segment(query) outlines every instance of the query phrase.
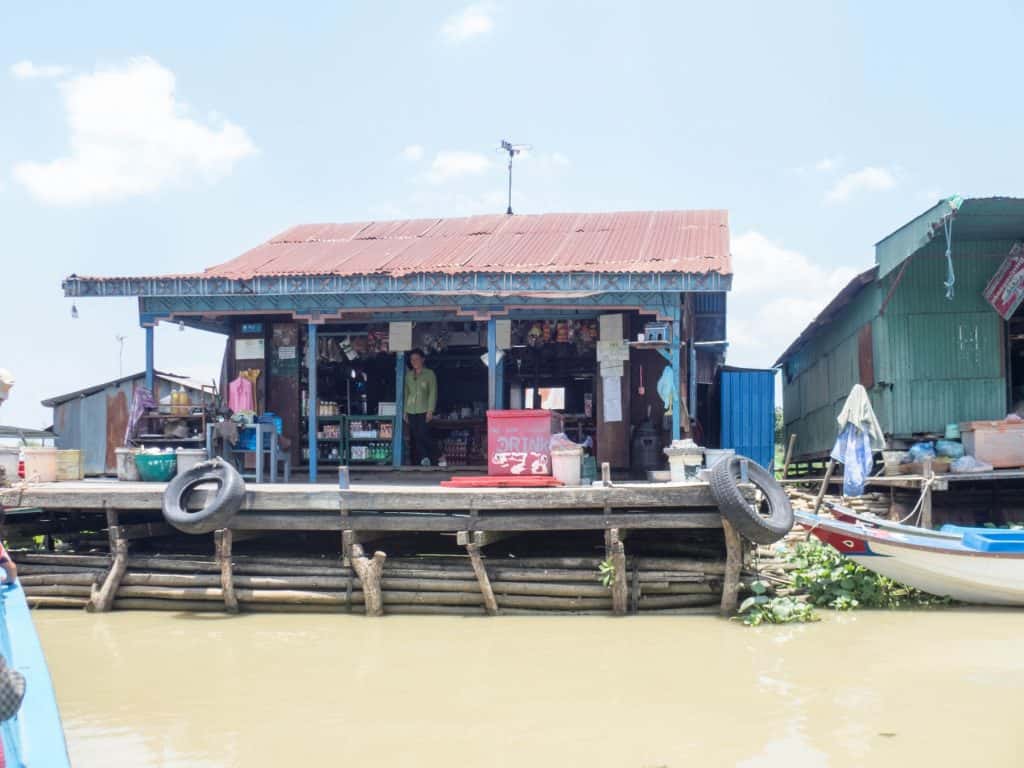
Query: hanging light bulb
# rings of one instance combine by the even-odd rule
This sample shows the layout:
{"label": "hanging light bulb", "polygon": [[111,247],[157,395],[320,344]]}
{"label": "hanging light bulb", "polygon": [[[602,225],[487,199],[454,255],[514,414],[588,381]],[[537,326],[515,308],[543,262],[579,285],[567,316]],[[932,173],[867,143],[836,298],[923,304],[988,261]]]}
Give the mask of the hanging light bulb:
{"label": "hanging light bulb", "polygon": [[79,319],[79,312],[75,303],[73,303],[71,310],[71,315],[72,319]]}

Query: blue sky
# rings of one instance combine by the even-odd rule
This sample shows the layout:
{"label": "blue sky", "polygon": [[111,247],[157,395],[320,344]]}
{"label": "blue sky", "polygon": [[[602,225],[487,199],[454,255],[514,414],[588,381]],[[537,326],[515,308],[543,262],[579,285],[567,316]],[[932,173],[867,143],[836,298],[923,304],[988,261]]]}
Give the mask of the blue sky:
{"label": "blue sky", "polygon": [[[59,284],[64,275],[184,272],[227,260],[292,224],[503,211],[504,167],[496,146],[502,137],[534,145],[515,171],[515,208],[519,212],[722,207],[730,211],[736,276],[730,310],[731,363],[766,366],[851,274],[871,264],[873,243],[945,195],[1022,194],[1024,106],[1018,96],[1024,11],[1010,3],[744,3],[496,2],[477,3],[172,3],[0,3],[0,264],[0,363],[19,379],[0,421],[38,427],[48,422],[40,399],[118,375],[118,334],[125,335],[124,371],[143,367],[143,345],[133,301],[82,301],[75,321]],[[220,369],[221,337],[160,327],[157,338],[157,367],[209,379]]]}

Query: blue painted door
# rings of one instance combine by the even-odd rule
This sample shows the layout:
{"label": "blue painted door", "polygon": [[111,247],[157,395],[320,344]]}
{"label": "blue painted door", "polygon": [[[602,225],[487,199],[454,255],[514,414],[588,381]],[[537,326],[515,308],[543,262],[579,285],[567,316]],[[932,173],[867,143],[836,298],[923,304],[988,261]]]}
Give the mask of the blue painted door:
{"label": "blue painted door", "polygon": [[770,468],[774,455],[775,370],[731,369],[725,368],[721,374],[721,448],[733,448],[737,454],[749,457],[766,468]]}

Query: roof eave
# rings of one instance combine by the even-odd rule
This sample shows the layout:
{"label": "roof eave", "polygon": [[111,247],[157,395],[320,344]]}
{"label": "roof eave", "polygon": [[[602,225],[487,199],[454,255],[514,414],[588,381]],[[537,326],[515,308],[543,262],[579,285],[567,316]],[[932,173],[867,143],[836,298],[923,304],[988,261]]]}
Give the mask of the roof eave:
{"label": "roof eave", "polygon": [[818,329],[831,323],[834,319],[836,314],[854,300],[865,287],[877,279],[877,266],[872,266],[853,277],[801,332],[779,357],[772,367],[779,368],[806,344]]}

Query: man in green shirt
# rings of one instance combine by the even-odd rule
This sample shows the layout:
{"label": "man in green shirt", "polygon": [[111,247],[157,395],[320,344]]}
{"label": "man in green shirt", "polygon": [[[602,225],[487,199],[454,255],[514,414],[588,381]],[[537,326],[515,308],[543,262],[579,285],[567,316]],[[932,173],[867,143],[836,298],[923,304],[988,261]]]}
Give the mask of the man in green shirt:
{"label": "man in green shirt", "polygon": [[423,466],[429,466],[436,457],[428,423],[433,419],[437,398],[437,381],[433,371],[425,367],[425,355],[421,350],[415,349],[410,353],[409,360],[412,370],[405,376],[404,393],[404,419],[409,426],[412,461]]}

